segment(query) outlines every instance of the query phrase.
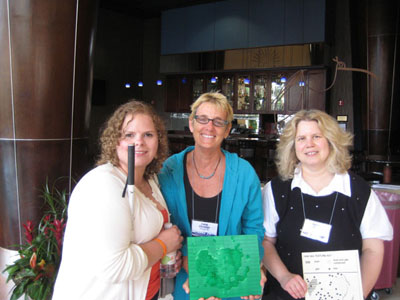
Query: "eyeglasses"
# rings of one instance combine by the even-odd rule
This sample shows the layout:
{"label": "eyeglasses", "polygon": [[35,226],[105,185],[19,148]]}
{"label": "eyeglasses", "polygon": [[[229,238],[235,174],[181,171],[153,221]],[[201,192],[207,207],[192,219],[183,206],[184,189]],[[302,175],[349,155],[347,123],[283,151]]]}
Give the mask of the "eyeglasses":
{"label": "eyeglasses", "polygon": [[209,121],[212,121],[212,124],[217,127],[225,127],[229,122],[225,120],[218,118],[211,119],[206,116],[202,115],[195,115],[194,119],[200,124],[202,124],[204,125],[209,123]]}

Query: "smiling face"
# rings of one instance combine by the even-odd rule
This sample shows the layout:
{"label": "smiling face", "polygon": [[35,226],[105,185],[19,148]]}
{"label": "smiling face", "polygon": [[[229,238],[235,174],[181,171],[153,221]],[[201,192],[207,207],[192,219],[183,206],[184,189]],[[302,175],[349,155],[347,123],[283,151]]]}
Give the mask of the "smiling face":
{"label": "smiling face", "polygon": [[326,167],[326,162],[328,157],[330,153],[330,149],[328,140],[324,137],[316,121],[300,121],[297,127],[296,135],[295,140],[295,149],[296,155],[302,165],[302,168],[308,168],[314,170],[320,170]]}
{"label": "smiling face", "polygon": [[134,116],[128,114],[124,120],[122,127],[122,137],[117,146],[116,149],[119,161],[119,165],[124,172],[128,174],[128,145],[132,144],[135,145],[135,170],[140,170],[144,171],[147,165],[150,164],[157,154],[158,146],[158,134],[152,119],[149,115],[143,114],[138,114]]}
{"label": "smiling face", "polygon": [[[209,148],[219,148],[224,140],[229,134],[231,127],[231,123],[223,127],[217,127],[210,121],[206,124],[201,124],[194,120],[189,120],[189,128],[193,135],[195,142],[196,146],[200,147]],[[222,110],[218,109],[216,105],[208,102],[204,102],[197,108],[196,115],[199,116],[203,116],[209,119],[217,119],[226,120],[228,114]]]}

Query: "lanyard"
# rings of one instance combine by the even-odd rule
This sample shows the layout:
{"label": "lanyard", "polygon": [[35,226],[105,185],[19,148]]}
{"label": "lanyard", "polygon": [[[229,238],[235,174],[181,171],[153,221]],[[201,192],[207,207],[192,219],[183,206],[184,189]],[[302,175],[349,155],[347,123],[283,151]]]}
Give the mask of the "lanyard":
{"label": "lanyard", "polygon": [[[332,221],[335,208],[338,196],[338,192],[336,192],[336,195],[333,206],[330,219],[329,224],[330,226]],[[303,194],[300,189],[301,195],[301,196],[303,211],[304,219],[306,219],[305,207],[304,203]]]}
{"label": "lanyard", "polygon": [[[217,203],[215,217],[215,222],[213,223],[217,223],[218,214],[219,202],[220,197],[220,193],[218,193],[217,198]],[[194,191],[192,187],[192,219],[195,220],[195,219],[194,210],[195,212],[194,206],[195,208],[194,203]]]}

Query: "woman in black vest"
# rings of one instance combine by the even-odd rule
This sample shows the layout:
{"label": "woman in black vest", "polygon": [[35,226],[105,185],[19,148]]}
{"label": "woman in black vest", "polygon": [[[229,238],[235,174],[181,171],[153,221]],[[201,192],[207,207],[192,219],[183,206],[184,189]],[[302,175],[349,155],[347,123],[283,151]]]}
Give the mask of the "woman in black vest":
{"label": "woman in black vest", "polygon": [[[303,279],[302,252],[349,250],[358,250],[360,258],[362,289],[364,299],[370,293],[380,273],[384,254],[383,240],[392,240],[393,230],[385,211],[376,195],[362,178],[349,171],[351,164],[351,156],[349,152],[353,136],[341,129],[335,119],[322,111],[314,110],[304,110],[295,114],[293,118],[286,126],[277,147],[276,163],[279,175],[267,184],[263,189],[265,238],[263,244],[265,252],[263,261],[269,272],[268,289],[267,299],[297,299],[304,298],[307,292],[312,293],[312,287]],[[344,286],[332,286],[336,294]],[[347,292],[352,291],[350,286]]]}

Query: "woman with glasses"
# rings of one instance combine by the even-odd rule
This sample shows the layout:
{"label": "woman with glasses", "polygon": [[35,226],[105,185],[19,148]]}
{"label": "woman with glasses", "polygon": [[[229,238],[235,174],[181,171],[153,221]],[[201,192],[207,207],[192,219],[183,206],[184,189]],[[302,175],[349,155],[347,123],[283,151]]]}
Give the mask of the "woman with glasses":
{"label": "woman with glasses", "polygon": [[[101,156],[97,162],[98,166],[89,172],[78,182],[71,196],[68,209],[68,221],[65,233],[62,260],[54,291],[53,299],[95,300],[99,299],[144,300],[157,299],[160,286],[160,260],[165,254],[180,248],[182,240],[179,229],[175,226],[169,229],[163,230],[164,223],[169,222],[169,214],[166,204],[158,186],[156,174],[160,169],[163,161],[167,156],[167,138],[162,120],[157,116],[150,105],[137,101],[130,101],[117,109],[107,122],[101,136]],[[132,208],[129,202],[128,195],[124,193],[128,172],[128,145],[135,145],[134,198]]]}
{"label": "woman with glasses", "polygon": [[[162,191],[172,215],[172,220],[180,229],[184,237],[199,236],[216,236],[254,234],[258,236],[260,255],[261,259],[263,252],[261,244],[264,236],[262,205],[260,183],[255,171],[247,161],[221,148],[223,140],[228,137],[233,117],[233,110],[225,96],[219,93],[207,93],[200,96],[191,106],[192,113],[189,118],[189,126],[194,138],[195,145],[191,146],[167,159],[159,176]],[[183,267],[176,278],[174,297],[180,300],[189,299],[187,251],[184,245],[183,250]],[[265,281],[265,277],[261,281],[262,287]],[[256,296],[249,296],[253,300]]]}

